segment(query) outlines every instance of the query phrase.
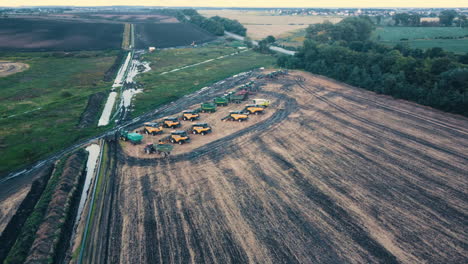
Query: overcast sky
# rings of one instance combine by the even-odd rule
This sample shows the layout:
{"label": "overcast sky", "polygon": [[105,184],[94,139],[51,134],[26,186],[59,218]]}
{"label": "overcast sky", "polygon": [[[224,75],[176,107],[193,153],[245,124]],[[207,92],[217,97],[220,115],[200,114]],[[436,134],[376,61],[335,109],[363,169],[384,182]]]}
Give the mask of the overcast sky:
{"label": "overcast sky", "polygon": [[42,0],[0,0],[0,6],[27,6],[50,5],[97,6],[126,5],[166,6],[179,6],[202,7],[468,7],[468,0],[377,0],[330,0],[326,1],[322,0],[131,0],[133,1],[125,0]]}

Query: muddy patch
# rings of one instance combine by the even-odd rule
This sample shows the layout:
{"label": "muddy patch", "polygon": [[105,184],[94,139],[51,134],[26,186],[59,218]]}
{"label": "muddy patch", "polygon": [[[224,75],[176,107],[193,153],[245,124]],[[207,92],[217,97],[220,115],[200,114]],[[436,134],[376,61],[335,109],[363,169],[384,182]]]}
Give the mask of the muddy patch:
{"label": "muddy patch", "polygon": [[24,63],[14,62],[4,61],[0,61],[0,77],[4,77],[20,72],[27,70],[29,67],[29,65]]}

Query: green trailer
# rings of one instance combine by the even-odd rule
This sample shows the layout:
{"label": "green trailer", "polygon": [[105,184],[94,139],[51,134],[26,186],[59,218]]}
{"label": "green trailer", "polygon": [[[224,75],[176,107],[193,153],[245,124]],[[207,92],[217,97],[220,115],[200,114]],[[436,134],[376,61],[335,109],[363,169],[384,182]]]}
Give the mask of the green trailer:
{"label": "green trailer", "polygon": [[246,92],[241,94],[231,94],[229,97],[229,101],[233,103],[239,104],[243,101],[246,100],[247,96]]}
{"label": "green trailer", "polygon": [[218,106],[227,106],[229,102],[228,98],[224,97],[218,97],[214,98],[213,102]]}
{"label": "green trailer", "polygon": [[213,113],[211,112],[216,112],[216,104],[214,103],[209,102],[205,103],[202,103],[200,108],[201,112],[208,112]]}
{"label": "green trailer", "polygon": [[164,156],[162,157],[166,157],[169,156],[174,147],[173,145],[167,144],[156,144],[150,143],[145,146],[144,151],[146,154],[150,154],[154,153]]}
{"label": "green trailer", "polygon": [[136,133],[129,133],[129,131],[121,131],[120,134],[120,139],[124,141],[128,141],[135,145],[141,143],[143,139],[143,135]]}
{"label": "green trailer", "polygon": [[238,94],[232,91],[227,93],[223,96],[230,102],[228,103],[241,103],[241,101],[245,100],[246,95],[244,94]]}

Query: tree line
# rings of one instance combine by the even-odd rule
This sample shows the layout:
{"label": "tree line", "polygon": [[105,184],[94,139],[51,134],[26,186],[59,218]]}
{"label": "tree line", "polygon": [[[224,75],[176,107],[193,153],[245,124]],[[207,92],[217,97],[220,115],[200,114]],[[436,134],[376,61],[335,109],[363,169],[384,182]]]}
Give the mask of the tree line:
{"label": "tree line", "polygon": [[437,47],[424,51],[420,49],[412,49],[402,43],[394,47],[389,47],[370,40],[371,33],[375,26],[369,17],[347,18],[336,24],[332,24],[328,22],[309,26],[306,39],[303,46],[295,56],[282,56],[278,58],[278,66],[296,69],[303,69],[310,72],[330,77],[358,87],[427,105],[444,111],[451,112],[468,116],[468,55],[457,55]]}
{"label": "tree line", "polygon": [[421,21],[421,15],[414,13],[398,13],[393,16],[394,25],[397,26],[447,26],[447,27],[451,26],[468,27],[468,20],[466,15],[459,13],[454,10],[444,10],[438,15],[439,21]]}
{"label": "tree line", "polygon": [[247,29],[240,23],[236,20],[232,20],[227,18],[216,16],[209,18],[207,18],[199,14],[196,10],[192,9],[174,10],[176,9],[167,9],[162,11],[165,15],[166,14],[176,17],[180,22],[187,23],[191,23],[198,26],[203,29],[215,35],[220,36],[224,35],[224,31],[228,31],[242,36],[246,36]]}

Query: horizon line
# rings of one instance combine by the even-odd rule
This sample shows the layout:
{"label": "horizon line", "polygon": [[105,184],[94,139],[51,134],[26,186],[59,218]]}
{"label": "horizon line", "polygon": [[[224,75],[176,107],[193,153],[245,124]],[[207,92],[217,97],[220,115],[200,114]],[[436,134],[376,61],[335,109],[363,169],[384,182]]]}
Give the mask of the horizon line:
{"label": "horizon line", "polygon": [[385,7],[360,7],[356,6],[354,7],[350,6],[336,7],[306,7],[302,6],[284,7],[277,7],[273,6],[269,7],[252,7],[240,6],[236,7],[230,6],[217,6],[213,7],[207,6],[168,6],[136,5],[101,5],[103,6],[95,5],[97,6],[89,5],[90,6],[84,5],[41,5],[21,5],[17,6],[0,6],[0,8],[17,8],[52,7],[73,7],[78,8],[101,7],[144,7],[167,8],[195,8],[200,9],[204,8],[213,9],[232,9],[236,8],[251,9],[274,9],[272,8],[281,9],[297,8],[308,9],[314,8],[327,9],[339,9],[348,8],[371,9],[386,9],[391,8],[406,9],[410,8],[429,9],[468,9],[468,6],[446,7],[416,7],[418,6],[410,7],[387,6]]}

